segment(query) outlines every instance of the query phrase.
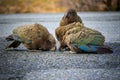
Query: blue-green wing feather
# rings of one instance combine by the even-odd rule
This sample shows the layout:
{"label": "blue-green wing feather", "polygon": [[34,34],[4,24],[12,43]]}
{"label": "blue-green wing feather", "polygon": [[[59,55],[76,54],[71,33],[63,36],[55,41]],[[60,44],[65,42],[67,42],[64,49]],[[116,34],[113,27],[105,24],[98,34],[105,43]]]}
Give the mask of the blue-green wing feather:
{"label": "blue-green wing feather", "polygon": [[85,52],[96,52],[100,47],[101,46],[89,45],[79,45],[79,46],[75,44],[70,45],[74,48],[76,48],[81,50]]}
{"label": "blue-green wing feather", "polygon": [[103,46],[89,45],[81,45],[79,46],[75,44],[70,45],[74,48],[81,50],[85,52],[91,52],[104,53],[113,53],[112,49],[109,47]]}

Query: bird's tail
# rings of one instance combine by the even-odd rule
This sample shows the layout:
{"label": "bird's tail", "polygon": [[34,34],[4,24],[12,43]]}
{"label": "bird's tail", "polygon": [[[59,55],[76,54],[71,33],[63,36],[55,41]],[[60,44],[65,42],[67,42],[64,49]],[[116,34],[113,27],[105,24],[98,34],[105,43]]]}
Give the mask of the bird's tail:
{"label": "bird's tail", "polygon": [[16,41],[14,41],[9,45],[5,48],[14,48],[18,47],[21,43],[21,42],[14,40]]}
{"label": "bird's tail", "polygon": [[107,46],[102,46],[104,47],[97,48],[99,49],[95,52],[100,53],[113,53],[113,52],[112,48],[111,48]]}
{"label": "bird's tail", "polygon": [[6,40],[9,41],[13,41],[11,44],[6,47],[7,48],[14,48],[18,47],[21,43],[21,42],[14,39],[13,35],[8,35],[10,36],[6,37]]}
{"label": "bird's tail", "polygon": [[79,51],[77,50],[82,50],[84,52],[89,52],[102,53],[113,53],[112,49],[110,47],[106,46],[102,46],[88,45],[82,45],[78,46],[74,44],[70,45],[76,50]]}

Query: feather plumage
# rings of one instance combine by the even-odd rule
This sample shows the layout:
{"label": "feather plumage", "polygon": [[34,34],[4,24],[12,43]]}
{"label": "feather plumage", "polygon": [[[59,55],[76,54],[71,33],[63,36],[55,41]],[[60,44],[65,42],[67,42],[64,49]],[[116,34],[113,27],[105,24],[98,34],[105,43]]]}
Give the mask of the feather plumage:
{"label": "feather plumage", "polygon": [[[48,31],[45,27],[41,25],[36,23],[37,24],[30,25],[26,25],[18,27],[17,28],[13,30],[13,34],[11,35],[13,39],[13,40],[18,41],[22,43],[23,43],[24,46],[29,49],[36,49],[34,50],[38,49],[47,50],[54,48],[53,47],[55,48],[55,39],[54,38]],[[9,36],[5,39],[9,41],[11,37]]]}
{"label": "feather plumage", "polygon": [[69,24],[69,27],[73,26],[73,24],[74,24],[74,27],[67,30],[64,36],[63,35],[63,40],[64,44],[66,44],[70,49],[71,50],[77,52],[83,52],[81,51],[88,52],[100,52],[100,50],[104,50],[103,53],[106,52],[104,53],[108,52],[112,52],[113,51],[109,48],[104,47],[105,38],[99,31],[85,27],[84,25],[80,25],[82,24],[78,22],[76,23],[74,23]]}
{"label": "feather plumage", "polygon": [[[61,20],[59,24],[59,26],[55,31],[55,32],[57,39],[60,43],[59,51],[60,50],[63,48],[65,48],[69,50],[66,45],[62,42],[62,38],[65,33],[67,30],[68,29],[70,28],[66,26],[68,25],[75,22],[79,22],[83,24],[82,22],[82,18],[81,20],[80,16],[78,16],[76,10],[74,9],[68,9],[65,13]],[[63,29],[59,28],[61,27],[65,29]],[[64,28],[64,27],[65,27],[66,28]]]}
{"label": "feather plumage", "polygon": [[82,19],[81,19],[79,15],[78,17],[76,10],[74,9],[68,9],[65,13],[60,22],[59,26],[64,26],[71,23],[75,22],[79,22],[82,23]]}

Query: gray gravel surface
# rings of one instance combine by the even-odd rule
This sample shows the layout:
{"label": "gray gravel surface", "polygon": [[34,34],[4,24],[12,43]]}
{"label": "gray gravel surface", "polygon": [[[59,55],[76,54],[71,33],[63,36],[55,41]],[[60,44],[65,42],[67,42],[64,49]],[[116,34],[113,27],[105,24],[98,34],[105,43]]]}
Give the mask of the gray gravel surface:
{"label": "gray gravel surface", "polygon": [[78,54],[72,54],[68,52],[51,52],[33,51],[23,50],[17,49],[5,50],[5,47],[7,44],[6,40],[4,38],[0,38],[0,42],[2,47],[0,47],[1,52],[0,53],[0,70],[1,74],[0,76],[0,80],[41,80],[101,80],[102,77],[102,80],[106,80],[108,77],[108,80],[113,80],[113,79],[117,80],[117,79],[119,80],[120,74],[120,49],[116,47],[120,47],[120,43],[107,43],[107,45],[112,46],[110,47],[114,48],[114,53],[110,54],[95,54],[91,53],[87,54],[86,53]]}

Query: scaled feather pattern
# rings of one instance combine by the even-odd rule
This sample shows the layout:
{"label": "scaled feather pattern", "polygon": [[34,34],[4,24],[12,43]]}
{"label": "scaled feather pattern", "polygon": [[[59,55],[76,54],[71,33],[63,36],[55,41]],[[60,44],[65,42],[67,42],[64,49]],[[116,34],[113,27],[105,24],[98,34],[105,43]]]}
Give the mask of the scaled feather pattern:
{"label": "scaled feather pattern", "polygon": [[59,27],[55,30],[61,33],[60,35],[59,33],[58,40],[61,41],[61,45],[63,45],[63,44],[68,46],[70,49],[70,50],[78,53],[81,52],[95,52],[100,53],[98,52],[107,53],[112,52],[111,48],[109,47],[104,46],[105,38],[99,31],[86,27],[82,24],[79,22],[76,22],[72,23],[62,27]]}
{"label": "scaled feather pattern", "polygon": [[[22,42],[20,43],[24,43],[22,44],[27,48],[31,50],[39,50],[37,49],[45,50],[49,50],[56,47],[55,46],[56,43],[54,38],[43,25],[36,23],[37,24],[27,25],[20,26],[13,30],[13,34],[9,36],[6,38],[9,42],[9,40],[14,40],[14,42],[17,41]],[[12,44],[7,47],[11,46],[9,47],[14,47],[15,45],[16,44],[12,45]]]}

